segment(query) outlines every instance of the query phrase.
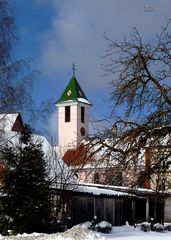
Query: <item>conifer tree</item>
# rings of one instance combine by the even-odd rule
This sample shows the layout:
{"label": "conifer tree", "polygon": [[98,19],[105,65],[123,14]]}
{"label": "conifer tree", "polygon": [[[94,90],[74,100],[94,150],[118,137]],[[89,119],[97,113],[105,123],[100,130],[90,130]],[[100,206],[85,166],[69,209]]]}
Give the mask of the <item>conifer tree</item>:
{"label": "conifer tree", "polygon": [[47,230],[46,228],[50,214],[49,186],[48,178],[44,156],[44,154],[42,150],[42,146],[40,142],[34,142],[31,135],[32,131],[27,125],[24,129],[19,139],[17,146],[9,145],[4,147],[1,152],[1,158],[6,167],[4,179],[4,184],[2,189],[4,196],[1,201],[2,207],[1,215],[6,216],[6,218],[10,219],[10,223],[9,228],[13,230],[16,233],[21,233],[25,232],[29,233],[35,231],[39,232],[43,232]]}

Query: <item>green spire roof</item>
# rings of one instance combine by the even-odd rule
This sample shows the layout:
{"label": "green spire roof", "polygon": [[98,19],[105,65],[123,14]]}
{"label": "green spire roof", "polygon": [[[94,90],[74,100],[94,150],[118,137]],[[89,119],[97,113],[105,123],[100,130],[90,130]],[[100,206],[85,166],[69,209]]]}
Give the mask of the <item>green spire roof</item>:
{"label": "green spire roof", "polygon": [[57,102],[57,104],[60,103],[69,101],[73,100],[71,101],[76,101],[81,102],[86,104],[91,105],[91,104],[88,100],[80,86],[76,78],[75,77],[74,75],[69,82],[67,86],[61,96]]}

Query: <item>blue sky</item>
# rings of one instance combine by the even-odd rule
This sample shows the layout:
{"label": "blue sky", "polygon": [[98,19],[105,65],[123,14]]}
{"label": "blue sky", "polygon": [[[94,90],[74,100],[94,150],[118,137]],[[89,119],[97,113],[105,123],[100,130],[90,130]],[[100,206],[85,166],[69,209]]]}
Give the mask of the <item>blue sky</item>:
{"label": "blue sky", "polygon": [[[50,98],[57,100],[72,76],[72,63],[76,63],[76,76],[85,93],[93,105],[90,115],[99,118],[103,118],[109,114],[111,110],[111,104],[108,100],[109,96],[108,82],[110,81],[110,77],[104,77],[100,66],[104,61],[100,58],[104,53],[106,44],[102,36],[104,32],[110,37],[117,40],[129,35],[133,28],[137,27],[144,39],[151,40],[171,16],[171,0],[16,0],[16,20],[20,38],[20,42],[16,50],[16,56],[20,58],[31,57],[33,60],[33,66],[41,72],[39,80],[32,95],[37,103],[48,100]],[[46,125],[50,130],[50,134],[56,132],[56,113],[54,109],[54,112]],[[154,11],[147,11],[152,8]]]}

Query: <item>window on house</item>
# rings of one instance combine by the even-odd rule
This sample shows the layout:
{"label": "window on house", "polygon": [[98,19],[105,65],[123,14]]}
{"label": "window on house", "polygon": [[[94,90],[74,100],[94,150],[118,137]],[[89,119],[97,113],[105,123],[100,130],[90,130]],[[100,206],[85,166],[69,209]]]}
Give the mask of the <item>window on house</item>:
{"label": "window on house", "polygon": [[98,183],[97,184],[100,182],[100,178],[99,173],[95,173],[94,176],[94,183]]}
{"label": "window on house", "polygon": [[85,121],[85,108],[83,107],[81,107],[81,122],[84,123]]}
{"label": "window on house", "polygon": [[74,174],[77,179],[79,179],[79,177],[78,173],[76,173]]}
{"label": "window on house", "polygon": [[70,122],[70,106],[65,106],[65,122]]}

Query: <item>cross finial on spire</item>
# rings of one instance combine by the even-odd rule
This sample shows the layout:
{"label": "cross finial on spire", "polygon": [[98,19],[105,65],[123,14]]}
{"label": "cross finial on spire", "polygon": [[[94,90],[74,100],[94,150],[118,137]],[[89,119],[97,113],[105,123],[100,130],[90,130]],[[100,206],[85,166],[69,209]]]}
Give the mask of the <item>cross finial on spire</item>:
{"label": "cross finial on spire", "polygon": [[72,64],[73,76],[75,76],[76,66],[75,68],[75,63]]}

